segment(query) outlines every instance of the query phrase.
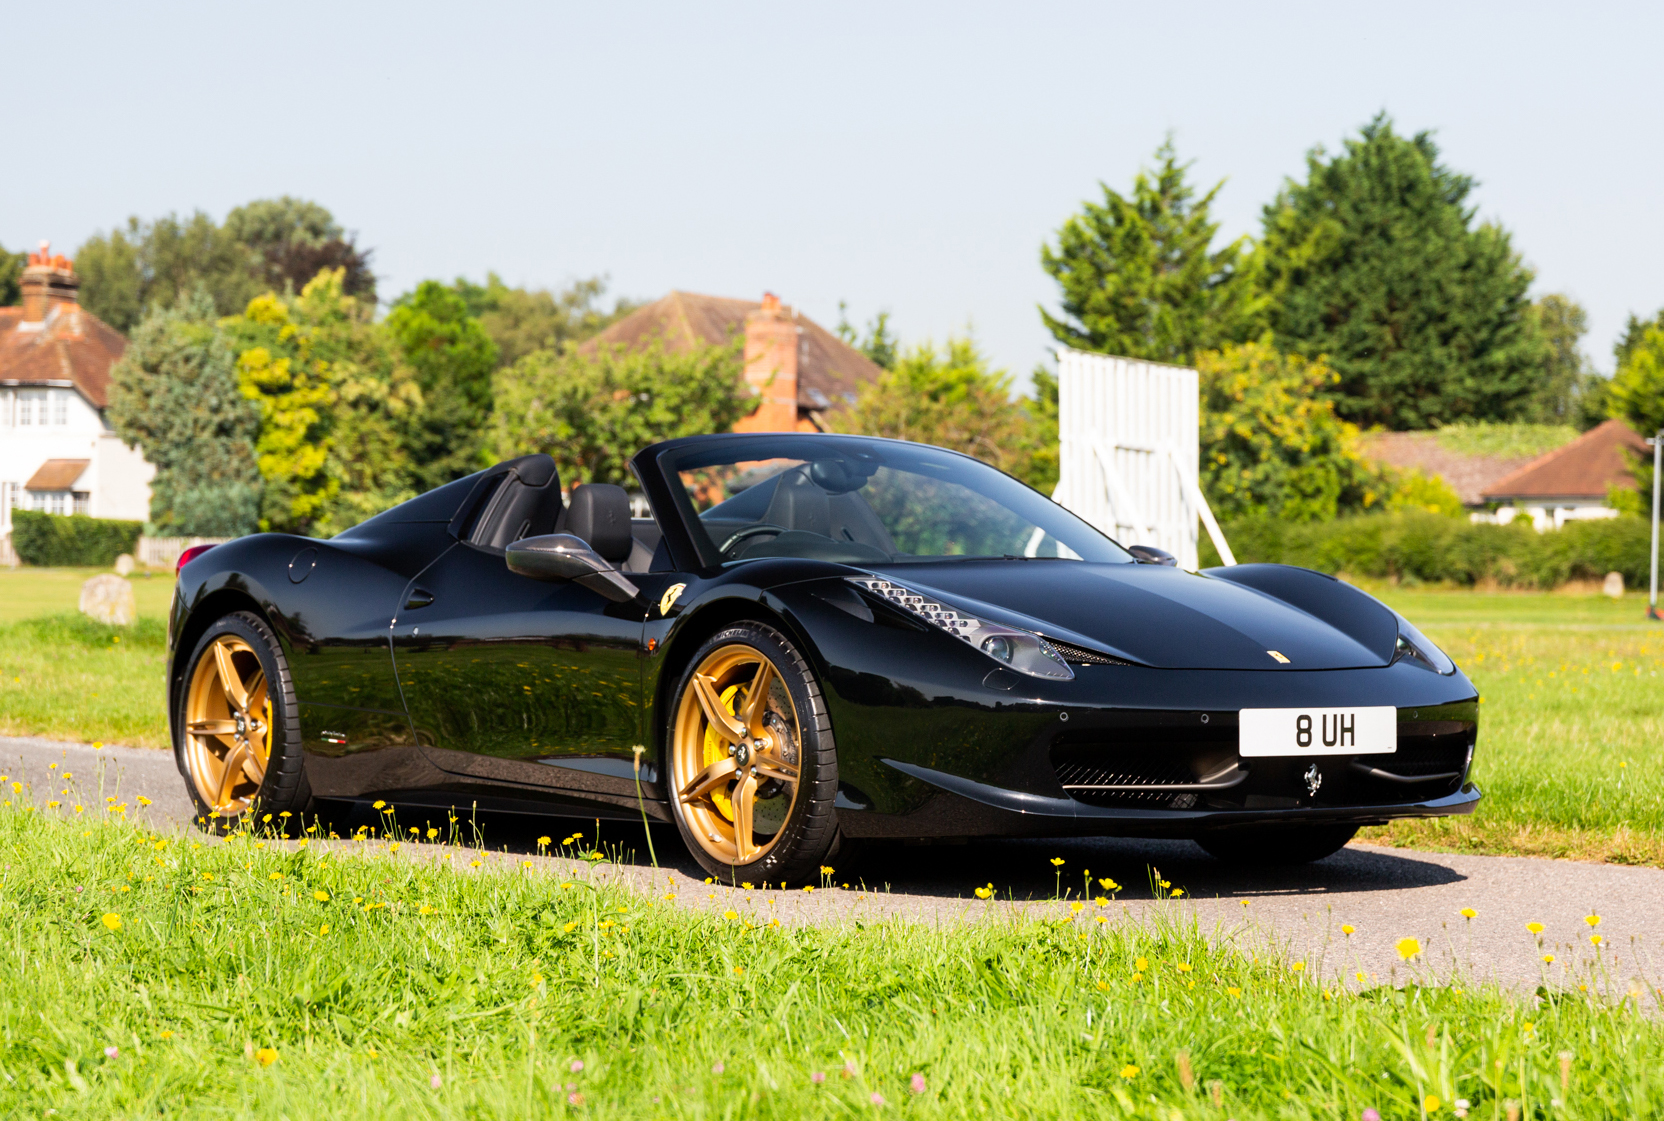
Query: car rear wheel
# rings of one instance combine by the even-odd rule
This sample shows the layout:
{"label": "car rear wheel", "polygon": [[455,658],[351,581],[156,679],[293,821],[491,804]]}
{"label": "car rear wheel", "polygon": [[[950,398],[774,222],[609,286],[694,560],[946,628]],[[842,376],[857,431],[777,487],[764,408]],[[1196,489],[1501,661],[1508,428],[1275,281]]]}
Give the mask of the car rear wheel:
{"label": "car rear wheel", "polygon": [[1217,859],[1234,865],[1287,865],[1307,863],[1323,859],[1339,851],[1355,836],[1359,827],[1346,825],[1298,826],[1260,826],[1223,830],[1196,838],[1197,844]]}
{"label": "car rear wheel", "polygon": [[785,884],[813,877],[834,846],[838,831],[833,803],[837,787],[836,751],[822,695],[810,667],[783,634],[765,624],[747,622],[724,628],[702,644],[679,683],[667,730],[668,780],[673,816],[695,860],[722,881]]}
{"label": "car rear wheel", "polygon": [[300,813],[310,809],[310,789],[303,770],[299,728],[291,678],[280,646],[264,621],[250,612],[234,612],[215,621],[199,640],[189,660],[175,728],[175,757],[197,811],[199,823],[221,834],[271,813],[275,825],[287,821],[278,815]]}

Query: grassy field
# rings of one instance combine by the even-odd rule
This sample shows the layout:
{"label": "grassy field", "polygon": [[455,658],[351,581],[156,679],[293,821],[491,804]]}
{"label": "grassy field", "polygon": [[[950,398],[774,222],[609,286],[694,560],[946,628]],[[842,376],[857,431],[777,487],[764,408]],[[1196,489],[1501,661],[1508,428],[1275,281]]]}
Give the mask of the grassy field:
{"label": "grassy field", "polygon": [[[1664,866],[1664,680],[1664,625],[1644,621],[1644,600],[1632,594],[1617,602],[1597,595],[1400,589],[1370,585],[1455,657],[1483,693],[1482,722],[1474,775],[1488,796],[1472,817],[1402,823],[1368,831],[1369,839],[1411,846],[1473,852],[1545,855]],[[167,745],[162,679],[163,619],[171,583],[163,577],[135,580],[142,617],[133,629],[101,627],[71,615],[83,570],[24,570],[0,573],[0,639],[0,732],[159,747]]]}
{"label": "grassy field", "polygon": [[1485,986],[1421,987],[1415,959],[1381,982],[1231,948],[1228,938],[1160,918],[1142,925],[1076,919],[975,922],[939,928],[889,924],[794,928],[676,907],[671,900],[550,876],[510,859],[452,846],[430,861],[394,858],[374,843],[292,848],[246,837],[223,843],[163,838],[124,824],[121,815],[26,810],[0,805],[0,921],[9,930],[0,1000],[0,1115],[107,1117],[165,1114],[252,1117],[849,1117],[900,1113],[922,1117],[1355,1118],[1372,1108],[1387,1120],[1471,1115],[1581,1118],[1658,1116],[1664,1109],[1664,1029],[1626,993],[1607,994],[1599,972],[1578,979],[1586,986],[1522,1001]]}

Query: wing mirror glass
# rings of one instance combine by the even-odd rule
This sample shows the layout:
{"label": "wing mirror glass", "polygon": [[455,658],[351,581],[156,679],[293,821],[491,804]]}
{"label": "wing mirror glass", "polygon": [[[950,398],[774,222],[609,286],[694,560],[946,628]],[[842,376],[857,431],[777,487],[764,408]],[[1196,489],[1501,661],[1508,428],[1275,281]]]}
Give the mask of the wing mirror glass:
{"label": "wing mirror glass", "polygon": [[1142,545],[1129,546],[1128,551],[1138,563],[1174,567],[1178,564],[1175,556],[1163,550],[1152,546]]}
{"label": "wing mirror glass", "polygon": [[573,534],[552,534],[520,539],[510,544],[506,551],[506,565],[512,572],[538,580],[576,582],[615,602],[624,603],[640,598],[640,592],[636,585],[607,562],[586,542]]}

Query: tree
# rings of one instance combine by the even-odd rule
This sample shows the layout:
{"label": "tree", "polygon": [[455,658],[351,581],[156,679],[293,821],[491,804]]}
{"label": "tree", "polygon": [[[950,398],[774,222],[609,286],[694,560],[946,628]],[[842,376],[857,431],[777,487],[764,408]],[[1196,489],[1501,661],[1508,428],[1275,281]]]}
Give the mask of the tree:
{"label": "tree", "polygon": [[323,206],[287,197],[253,202],[230,212],[223,227],[199,210],[184,220],[173,214],[146,223],[132,216],[124,227],[90,237],[75,254],[76,268],[82,279],[81,304],[113,327],[128,333],[152,305],[170,307],[200,287],[208,291],[220,316],[239,314],[252,298],[269,289],[283,295],[297,292],[323,268],[343,268],[345,293],[374,301],[374,278],[369,272],[369,252],[358,250]]}
{"label": "tree", "polygon": [[678,436],[727,431],[757,403],[743,381],[739,340],[670,351],[657,341],[644,348],[599,347],[594,350],[539,350],[498,372],[491,430],[500,458],[543,452],[555,459],[563,483],[630,483],[629,460],[644,445]]}
{"label": "tree", "polygon": [[861,352],[876,365],[884,369],[891,369],[895,364],[898,356],[899,342],[888,327],[889,311],[881,311],[869,322],[864,337],[847,320],[845,302],[839,301],[840,320],[835,330],[838,337],[851,347]]}
{"label": "tree", "polygon": [[1550,293],[1530,305],[1537,324],[1536,330],[1543,340],[1545,361],[1540,379],[1524,411],[1524,418],[1543,424],[1567,424],[1578,420],[1580,400],[1592,387],[1597,376],[1578,346],[1587,329],[1586,311],[1566,295]]}
{"label": "tree", "polygon": [[388,330],[373,321],[373,308],[344,292],[344,270],[323,271],[297,295],[266,294],[251,300],[243,315],[223,321],[236,349],[240,392],[258,405],[261,421],[255,450],[264,487],[260,526],[265,529],[324,536],[346,528],[425,489],[406,446],[406,436],[424,406],[415,371],[402,363]]}
{"label": "tree", "polygon": [[201,288],[171,308],[153,308],[137,326],[121,359],[112,367],[109,416],[118,435],[130,446],[137,446],[157,471],[151,483],[150,521],[156,534],[186,536],[237,536],[254,531],[259,517],[262,482],[254,451],[260,428],[260,408],[240,392],[232,341],[217,324],[213,300]]}
{"label": "tree", "polygon": [[1637,431],[1648,436],[1664,428],[1664,324],[1647,324],[1625,349],[1624,361],[1612,379],[1608,399],[1612,414],[1623,418]]}
{"label": "tree", "polygon": [[1525,296],[1533,275],[1521,263],[1506,232],[1494,224],[1474,224],[1474,210],[1465,203],[1474,181],[1441,165],[1429,133],[1401,138],[1383,113],[1375,118],[1332,159],[1320,147],[1309,154],[1306,183],[1288,182],[1264,213],[1263,256],[1277,344],[1299,354],[1324,355],[1340,378],[1329,392],[1340,415],[1359,424],[1409,430],[1462,419],[1511,419],[1526,409],[1544,366],[1544,349]]}
{"label": "tree", "polygon": [[1627,365],[1631,356],[1642,344],[1648,330],[1655,327],[1664,328],[1664,308],[1649,319],[1640,319],[1631,312],[1628,316],[1624,331],[1614,346],[1615,368],[1620,369]]}
{"label": "tree", "polygon": [[1078,349],[1174,363],[1188,363],[1195,352],[1252,336],[1264,314],[1264,300],[1256,291],[1254,262],[1244,237],[1215,252],[1211,248],[1218,226],[1209,213],[1223,181],[1198,199],[1185,179],[1189,164],[1180,164],[1170,140],[1155,152],[1158,168],[1137,173],[1130,198],[1102,184],[1103,203],[1084,202],[1082,212],[1068,219],[1057,233],[1057,247],[1042,246],[1041,263],[1062,289],[1060,318],[1041,308],[1042,319],[1057,341]]}
{"label": "tree", "polygon": [[1027,411],[1011,398],[1011,378],[1005,370],[993,370],[970,337],[953,337],[940,351],[928,341],[902,351],[892,368],[863,386],[852,406],[832,414],[832,425],[839,431],[915,441],[961,451],[1014,474],[1027,469],[1032,435]]}
{"label": "tree", "polygon": [[441,485],[487,465],[487,423],[493,410],[493,374],[498,366],[498,348],[457,290],[430,279],[400,298],[387,316],[386,327],[403,361],[413,372],[424,402],[421,412],[412,415],[406,438],[413,470],[421,490]]}
{"label": "tree", "polygon": [[0,306],[11,306],[20,303],[21,299],[20,277],[27,262],[27,253],[10,253],[0,246]]}
{"label": "tree", "polygon": [[452,286],[499,349],[499,363],[505,367],[538,350],[559,350],[586,341],[637,307],[633,301],[618,297],[609,311],[600,303],[608,285],[602,276],[578,280],[560,292],[508,287],[496,273],[488,273],[486,285],[478,285],[459,277]]}
{"label": "tree", "polygon": [[1333,403],[1323,395],[1340,379],[1325,363],[1282,352],[1268,336],[1258,341],[1204,352],[1196,356],[1201,392],[1200,454],[1203,490],[1220,521],[1265,514],[1285,521],[1304,522],[1333,518],[1340,510],[1370,507],[1380,498],[1385,484],[1356,451],[1357,428],[1337,416]]}

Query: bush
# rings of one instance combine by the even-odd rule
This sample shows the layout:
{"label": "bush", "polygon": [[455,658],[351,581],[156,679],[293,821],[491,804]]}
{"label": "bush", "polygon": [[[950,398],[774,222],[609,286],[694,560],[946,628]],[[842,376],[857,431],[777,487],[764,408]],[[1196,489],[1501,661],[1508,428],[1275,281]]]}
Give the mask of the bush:
{"label": "bush", "polygon": [[[1621,573],[1629,587],[1644,586],[1649,574],[1650,527],[1644,519],[1628,517],[1574,522],[1557,531],[1538,534],[1526,520],[1505,525],[1477,524],[1424,511],[1411,510],[1297,524],[1264,517],[1239,519],[1223,527],[1238,561],[1289,563],[1322,571],[1415,582],[1450,582],[1467,586],[1490,579],[1503,586],[1549,589],[1572,579],[1599,579],[1614,570]],[[1210,542],[1204,541],[1202,564],[1219,563]]]}
{"label": "bush", "polygon": [[142,522],[92,518],[84,515],[65,516],[18,509],[12,511],[13,524],[12,537],[13,547],[22,563],[29,565],[81,565],[104,566],[111,565],[120,554],[133,552],[143,527]]}

